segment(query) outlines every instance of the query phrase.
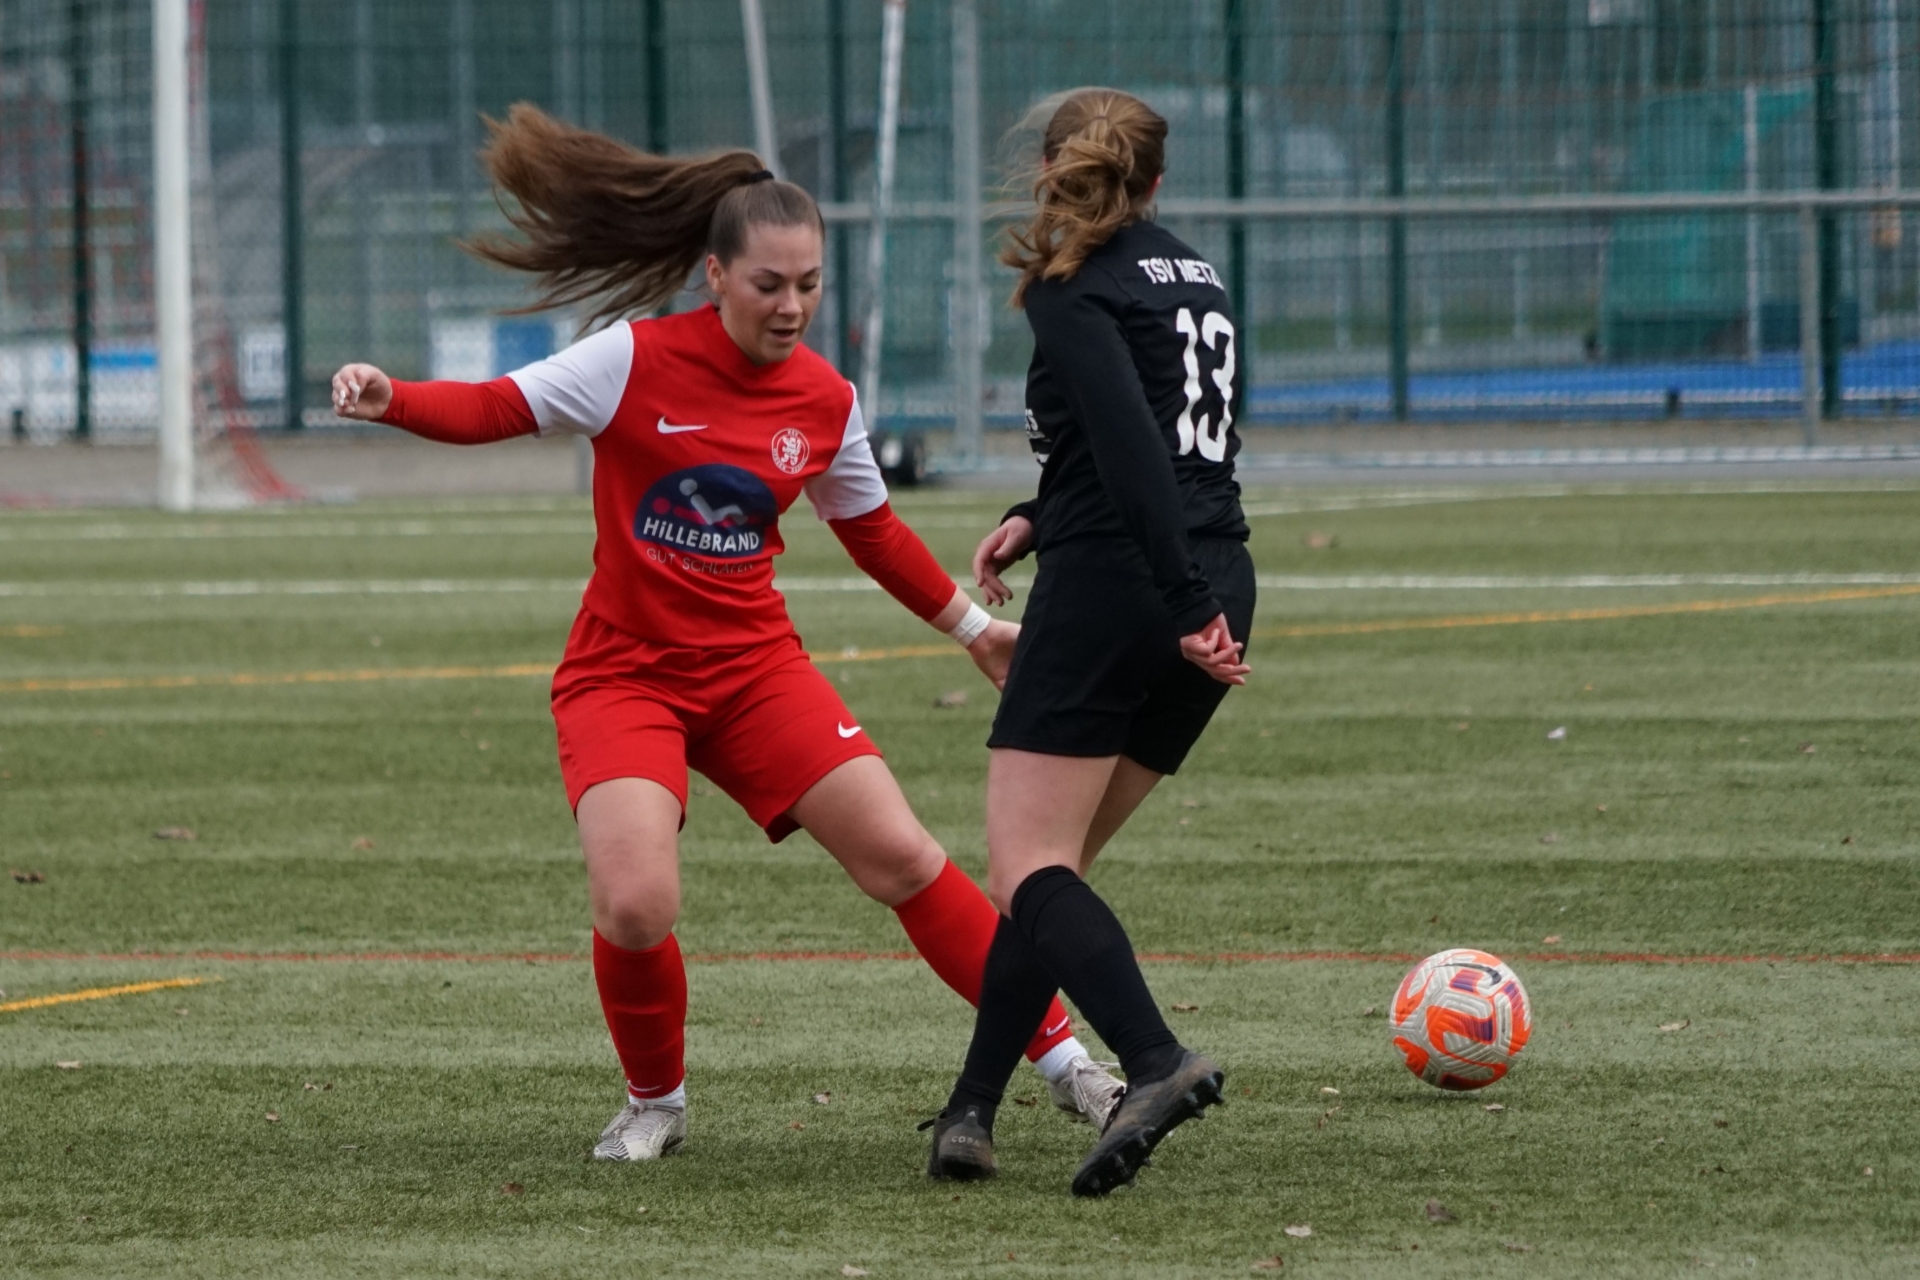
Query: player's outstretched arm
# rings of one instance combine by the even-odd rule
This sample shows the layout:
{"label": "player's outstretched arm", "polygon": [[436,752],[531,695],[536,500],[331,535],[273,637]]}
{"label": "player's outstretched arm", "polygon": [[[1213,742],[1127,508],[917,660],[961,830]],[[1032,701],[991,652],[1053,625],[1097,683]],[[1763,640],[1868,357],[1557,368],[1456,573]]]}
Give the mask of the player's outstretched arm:
{"label": "player's outstretched arm", "polygon": [[449,381],[409,382],[395,380],[371,364],[348,364],[336,373],[331,384],[335,415],[357,421],[382,422],[434,441],[459,444],[478,444],[535,433],[539,427],[525,395],[510,376],[478,384]]}
{"label": "player's outstretched arm", "polygon": [[1004,685],[1019,625],[991,618],[960,589],[939,565],[918,535],[884,503],[861,516],[828,520],[829,526],[847,549],[858,567],[911,611],[964,646],[982,672],[998,688]]}

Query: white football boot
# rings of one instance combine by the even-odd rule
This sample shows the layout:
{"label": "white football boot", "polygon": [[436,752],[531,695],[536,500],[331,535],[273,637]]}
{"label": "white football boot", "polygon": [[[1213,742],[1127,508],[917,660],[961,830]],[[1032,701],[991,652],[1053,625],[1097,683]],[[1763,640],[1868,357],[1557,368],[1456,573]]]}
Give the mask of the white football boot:
{"label": "white football boot", "polygon": [[1058,1109],[1102,1131],[1125,1090],[1124,1082],[1111,1073],[1118,1068],[1118,1063],[1098,1062],[1085,1055],[1074,1057],[1062,1078],[1048,1083],[1050,1097]]}
{"label": "white football boot", "polygon": [[658,1159],[676,1152],[684,1142],[686,1135],[686,1110],[684,1105],[665,1105],[651,1101],[633,1101],[621,1110],[605,1128],[591,1154],[598,1160],[623,1161],[642,1161]]}

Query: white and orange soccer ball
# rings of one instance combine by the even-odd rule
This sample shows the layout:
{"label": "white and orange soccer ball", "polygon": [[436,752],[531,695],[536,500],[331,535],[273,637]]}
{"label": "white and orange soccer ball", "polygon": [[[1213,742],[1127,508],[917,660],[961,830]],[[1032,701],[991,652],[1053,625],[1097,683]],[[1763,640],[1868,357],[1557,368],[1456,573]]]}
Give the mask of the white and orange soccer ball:
{"label": "white and orange soccer ball", "polygon": [[1391,1018],[1394,1047],[1401,1053],[1409,1070],[1431,1085],[1448,1090],[1475,1090],[1501,1079],[1524,1048],[1532,1031],[1529,999],[1517,975],[1496,955],[1465,948],[1439,952],[1418,963],[1404,978],[1395,993]]}

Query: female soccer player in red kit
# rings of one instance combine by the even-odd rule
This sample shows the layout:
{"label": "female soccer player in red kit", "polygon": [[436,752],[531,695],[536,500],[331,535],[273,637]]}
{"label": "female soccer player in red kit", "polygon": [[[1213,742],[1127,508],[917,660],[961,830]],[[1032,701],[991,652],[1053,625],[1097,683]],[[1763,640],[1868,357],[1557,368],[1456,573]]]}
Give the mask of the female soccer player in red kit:
{"label": "female soccer player in red kit", "polygon": [[[652,156],[519,105],[493,132],[485,158],[495,182],[519,203],[510,217],[525,239],[485,239],[471,247],[485,260],[540,276],[545,306],[591,303],[594,321],[615,321],[553,357],[484,384],[394,381],[369,364],[348,364],[333,379],[336,413],[456,444],[535,434],[584,434],[594,444],[595,567],[551,689],[562,770],[589,874],[595,980],[629,1093],[593,1151],[601,1159],[647,1160],[676,1151],[686,1134],[683,1050],[687,990],[673,927],[680,904],[677,849],[690,765],[718,783],[776,841],[803,827],[833,855],[863,891],[894,909],[913,944],[950,988],[974,1002],[998,918],[992,905],[919,824],[872,742],[804,652],[773,583],[772,557],[782,549],[777,519],[804,492],[862,569],[912,611],[965,646],[989,679],[1003,680],[1018,628],[986,618],[890,509],[852,387],[801,341],[819,302],[824,235],[818,207],[802,188],[776,180],[746,151],[686,160]],[[1120,1085],[1084,1052],[1056,1000],[1027,1046],[1061,1108],[1101,1126]],[[618,320],[661,307],[703,261],[712,305],[656,319]]]}

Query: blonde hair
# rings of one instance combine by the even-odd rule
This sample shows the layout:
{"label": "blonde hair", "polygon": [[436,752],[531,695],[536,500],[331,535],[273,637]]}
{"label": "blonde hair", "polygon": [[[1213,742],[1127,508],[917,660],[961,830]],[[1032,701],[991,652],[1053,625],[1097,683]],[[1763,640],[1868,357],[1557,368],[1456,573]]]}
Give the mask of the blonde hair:
{"label": "blonde hair", "polygon": [[1146,217],[1156,182],[1163,173],[1167,122],[1137,97],[1111,88],[1085,87],[1037,105],[1022,124],[1029,129],[1043,113],[1047,115],[1040,152],[1044,162],[1027,174],[1038,209],[1026,226],[1012,230],[999,260],[1021,273],[1010,302],[1019,308],[1029,285],[1039,279],[1061,280],[1073,278],[1089,254],[1122,227]]}

